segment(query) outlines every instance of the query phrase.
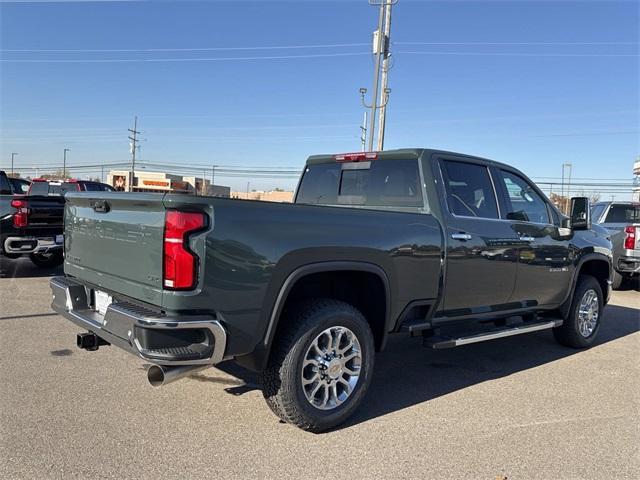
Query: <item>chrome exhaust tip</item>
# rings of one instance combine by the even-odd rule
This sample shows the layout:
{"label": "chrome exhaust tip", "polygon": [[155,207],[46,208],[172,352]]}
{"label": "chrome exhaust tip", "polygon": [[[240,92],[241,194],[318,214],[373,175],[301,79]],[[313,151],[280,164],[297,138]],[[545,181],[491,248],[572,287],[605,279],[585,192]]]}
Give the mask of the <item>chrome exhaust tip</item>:
{"label": "chrome exhaust tip", "polygon": [[147,372],[148,381],[152,386],[157,387],[163,386],[210,367],[212,365],[197,365],[175,366],[152,365]]}

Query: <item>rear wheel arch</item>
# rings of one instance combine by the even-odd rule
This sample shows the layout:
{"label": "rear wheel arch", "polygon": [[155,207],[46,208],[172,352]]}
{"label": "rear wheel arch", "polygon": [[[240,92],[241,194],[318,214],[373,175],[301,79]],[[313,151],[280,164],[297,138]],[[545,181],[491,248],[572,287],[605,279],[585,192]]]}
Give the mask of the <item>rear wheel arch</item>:
{"label": "rear wheel arch", "polygon": [[567,299],[561,308],[561,312],[564,318],[568,314],[577,284],[581,275],[588,275],[594,277],[598,282],[606,300],[611,274],[611,263],[608,258],[603,255],[594,253],[586,256],[581,260],[576,270],[574,278],[572,282],[570,291]]}
{"label": "rear wheel arch", "polygon": [[[383,269],[375,264],[364,262],[342,261],[338,262],[324,262],[302,266],[293,271],[287,278],[281,288],[272,309],[264,340],[265,360],[268,356],[275,336],[281,325],[280,321],[286,308],[300,300],[312,298],[333,298],[351,304],[363,314],[369,323],[375,338],[376,350],[380,350],[384,347],[390,327],[390,290],[388,277]],[[347,282],[352,287],[348,293],[342,292],[327,292],[328,288],[338,289]],[[320,287],[311,295],[306,294],[313,285]],[[365,297],[361,296],[365,292],[369,292]],[[361,298],[366,298],[366,303]]]}

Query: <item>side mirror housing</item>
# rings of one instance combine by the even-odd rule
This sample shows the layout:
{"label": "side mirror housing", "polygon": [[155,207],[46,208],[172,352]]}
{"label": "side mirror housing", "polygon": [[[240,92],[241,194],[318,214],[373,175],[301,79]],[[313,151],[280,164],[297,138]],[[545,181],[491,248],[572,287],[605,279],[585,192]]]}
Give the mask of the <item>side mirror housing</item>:
{"label": "side mirror housing", "polygon": [[590,203],[588,197],[574,197],[571,199],[570,222],[570,228],[573,230],[587,230],[591,228]]}

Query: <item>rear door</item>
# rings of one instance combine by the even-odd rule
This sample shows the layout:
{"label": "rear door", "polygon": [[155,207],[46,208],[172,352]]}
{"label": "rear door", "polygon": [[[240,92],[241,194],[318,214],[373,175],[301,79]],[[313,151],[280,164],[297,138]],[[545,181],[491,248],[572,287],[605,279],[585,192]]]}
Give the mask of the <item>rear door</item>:
{"label": "rear door", "polygon": [[510,223],[501,219],[496,193],[488,166],[483,162],[453,157],[440,158],[438,164],[443,184],[444,190],[440,195],[444,199],[446,262],[444,308],[446,317],[503,310],[509,308],[508,303],[515,285],[517,263],[517,236]]}
{"label": "rear door", "polygon": [[66,193],[65,228],[65,273],[110,291],[134,297],[156,305],[161,305],[162,299],[163,237],[165,210],[162,202],[163,196],[157,194],[100,192],[95,195],[84,193]]}
{"label": "rear door", "polygon": [[498,190],[501,195],[504,214],[519,238],[520,244],[518,251],[518,270],[516,286],[511,300],[531,305],[555,305],[560,303],[565,297],[572,278],[573,268],[573,254],[570,250],[569,238],[560,236],[559,227],[559,220],[554,220],[551,207],[546,198],[535,185],[517,171],[505,168],[495,168]]}

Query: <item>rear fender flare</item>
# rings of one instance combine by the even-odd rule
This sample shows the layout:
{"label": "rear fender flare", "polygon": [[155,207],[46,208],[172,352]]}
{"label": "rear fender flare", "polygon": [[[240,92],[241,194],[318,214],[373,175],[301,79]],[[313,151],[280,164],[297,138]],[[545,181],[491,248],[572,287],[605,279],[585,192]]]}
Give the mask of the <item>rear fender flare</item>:
{"label": "rear fender flare", "polygon": [[389,332],[393,327],[391,316],[391,305],[390,286],[388,278],[384,270],[377,265],[371,263],[354,261],[332,261],[309,264],[299,267],[289,274],[280,289],[270,315],[263,343],[264,349],[269,352],[271,347],[280,316],[289,294],[298,281],[311,274],[336,271],[358,271],[372,273],[379,277],[383,284],[385,292],[385,326],[381,345],[384,346]]}
{"label": "rear fender flare", "polygon": [[[591,252],[581,257],[575,269],[568,294],[560,308],[563,318],[568,314],[581,270],[586,262],[594,260],[605,262],[609,265],[609,278],[607,281],[610,286],[612,279],[612,263],[611,259],[603,254]],[[603,292],[606,298],[608,292]]]}

